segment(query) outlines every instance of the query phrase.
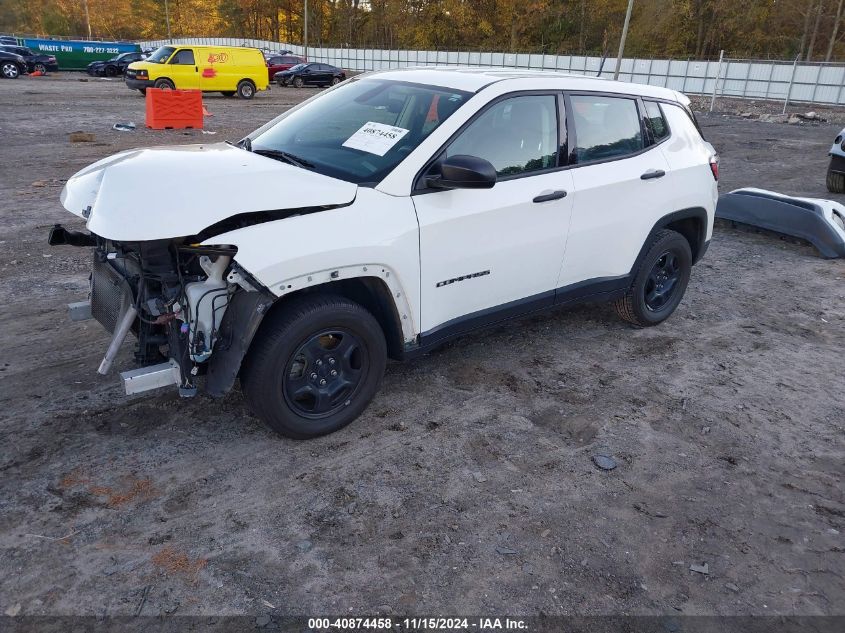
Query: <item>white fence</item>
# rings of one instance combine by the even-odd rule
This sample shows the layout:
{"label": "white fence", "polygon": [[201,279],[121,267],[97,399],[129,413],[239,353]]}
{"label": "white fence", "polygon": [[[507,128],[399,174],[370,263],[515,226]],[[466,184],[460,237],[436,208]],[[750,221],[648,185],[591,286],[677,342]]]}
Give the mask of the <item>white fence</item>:
{"label": "white fence", "polygon": [[[718,61],[641,59],[624,58],[620,67],[620,80],[666,87],[695,95],[712,95],[715,87],[717,96],[745,98],[834,105],[845,104],[845,63],[796,63],[788,61],[725,59],[720,66]],[[353,71],[370,71],[424,65],[474,66],[553,70],[598,76],[602,61],[600,57],[517,53],[359,49],[308,47],[308,61],[324,62]],[[142,47],[156,47],[168,43],[249,46],[269,51],[290,50],[299,55],[304,53],[303,47],[264,40],[229,38],[179,38],[168,41],[160,40],[139,42]],[[601,77],[613,78],[615,57],[604,61]]]}

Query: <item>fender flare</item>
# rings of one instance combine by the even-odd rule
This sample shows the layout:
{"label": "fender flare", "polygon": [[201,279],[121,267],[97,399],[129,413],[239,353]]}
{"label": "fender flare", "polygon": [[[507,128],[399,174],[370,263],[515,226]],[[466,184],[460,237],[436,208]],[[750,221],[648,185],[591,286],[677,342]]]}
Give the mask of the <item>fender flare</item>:
{"label": "fender flare", "polygon": [[707,250],[708,243],[706,239],[709,221],[707,210],[701,207],[692,207],[670,213],[658,219],[646,237],[639,253],[628,275],[633,278],[640,266],[656,233],[672,224],[692,219],[697,222],[696,236],[683,235],[689,240],[694,242],[692,246],[693,256],[693,264],[698,263]]}
{"label": "fender flare", "polygon": [[396,274],[390,267],[379,264],[361,264],[327,269],[287,279],[275,285],[277,295],[264,289],[254,292],[235,292],[221,322],[218,342],[215,346],[208,363],[206,391],[211,396],[220,397],[232,389],[239,373],[242,363],[263,320],[274,304],[287,296],[306,289],[351,279],[377,279],[384,283],[390,293],[396,318],[401,328],[402,337],[406,343],[416,340],[415,323],[409,302]]}

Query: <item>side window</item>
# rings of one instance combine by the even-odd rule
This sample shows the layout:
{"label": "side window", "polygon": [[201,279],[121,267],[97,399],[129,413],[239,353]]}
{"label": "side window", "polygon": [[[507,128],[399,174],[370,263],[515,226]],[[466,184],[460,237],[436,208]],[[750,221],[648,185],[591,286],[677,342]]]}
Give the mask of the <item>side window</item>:
{"label": "side window", "polygon": [[195,65],[194,54],[191,49],[182,49],[177,52],[173,57],[169,63],[171,64],[188,65]]}
{"label": "side window", "polygon": [[282,57],[280,62],[278,63],[287,64],[295,64],[300,63],[298,59],[294,57],[286,56],[288,57]]}
{"label": "side window", "polygon": [[661,107],[657,102],[646,101],[645,104],[646,115],[645,120],[654,142],[658,143],[669,136],[670,132],[667,124],[662,112]]}
{"label": "side window", "polygon": [[555,167],[557,163],[558,135],[556,97],[552,95],[527,95],[514,97],[497,103],[478,116],[446,149],[445,156],[470,155],[486,159],[493,164],[499,176],[521,174]]}
{"label": "side window", "polygon": [[267,64],[271,66],[283,64],[284,62],[284,58],[280,57],[272,57],[267,60]]}
{"label": "side window", "polygon": [[570,100],[577,144],[573,151],[575,162],[580,163],[617,158],[640,151],[644,148],[644,143],[637,104],[635,100],[628,98],[602,96],[572,95]]}

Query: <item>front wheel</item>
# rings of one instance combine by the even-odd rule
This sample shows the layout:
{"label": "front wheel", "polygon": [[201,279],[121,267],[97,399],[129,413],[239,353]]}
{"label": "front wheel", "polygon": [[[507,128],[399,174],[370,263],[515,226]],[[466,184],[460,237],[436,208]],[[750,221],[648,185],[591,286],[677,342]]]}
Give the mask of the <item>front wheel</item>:
{"label": "front wheel", "polygon": [[170,80],[165,78],[161,78],[154,81],[154,87],[160,89],[171,90],[175,89],[175,84]]}
{"label": "front wheel", "polygon": [[20,70],[16,64],[12,62],[4,62],[0,67],[0,72],[4,78],[14,79],[18,78],[20,74]]}
{"label": "front wheel", "polygon": [[362,306],[343,297],[331,295],[321,295],[296,299],[267,319],[253,342],[242,372],[241,380],[248,403],[257,415],[276,433],[294,439],[308,439],[337,431],[350,423],[362,413],[376,393],[386,365],[386,341],[377,320]]}
{"label": "front wheel", "polygon": [[105,76],[108,77],[113,77],[117,76],[118,72],[117,68],[113,66],[106,66],[105,71]]}
{"label": "front wheel", "polygon": [[239,98],[248,100],[253,98],[256,90],[255,85],[251,81],[247,80],[242,80],[238,83],[236,92]]}
{"label": "front wheel", "polygon": [[626,294],[615,302],[615,308],[621,318],[635,325],[642,327],[654,326],[665,320],[675,311],[683,296],[689,281],[692,265],[692,257],[690,245],[683,236],[673,230],[661,230],[654,237],[648,250],[637,271],[633,282]]}

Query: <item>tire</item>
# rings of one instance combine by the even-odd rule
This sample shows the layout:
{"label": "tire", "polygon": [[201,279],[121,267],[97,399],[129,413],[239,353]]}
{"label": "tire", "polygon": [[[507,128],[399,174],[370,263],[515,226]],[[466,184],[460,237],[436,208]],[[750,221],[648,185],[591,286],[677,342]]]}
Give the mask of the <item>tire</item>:
{"label": "tire", "polygon": [[3,62],[0,66],[0,74],[5,78],[12,79],[16,79],[20,76],[21,72],[18,66],[13,62]]}
{"label": "tire", "polygon": [[225,97],[232,97],[235,95],[235,91],[221,91],[221,94]]}
{"label": "tire", "polygon": [[113,66],[106,66],[105,69],[105,76],[108,77],[113,77],[117,76],[118,72],[117,68]]}
{"label": "tire", "polygon": [[826,184],[828,192],[837,193],[845,193],[845,174],[833,170],[829,167],[826,178]]}
{"label": "tire", "polygon": [[294,77],[292,81],[292,85],[296,88],[302,88],[304,84],[303,78],[299,77]]}
{"label": "tire", "polygon": [[281,79],[280,78],[277,82],[278,86],[283,88],[287,86],[287,82]]}
{"label": "tire", "polygon": [[248,80],[242,80],[238,83],[236,92],[239,98],[249,100],[253,98],[255,94],[256,89],[255,85],[252,81]]}
{"label": "tire", "polygon": [[615,309],[622,319],[640,327],[647,327],[656,325],[667,319],[675,310],[682,299],[689,281],[692,267],[692,255],[690,245],[683,236],[673,230],[661,230],[654,237],[635,275],[634,280],[624,296],[616,300]]}
{"label": "tire", "polygon": [[270,316],[262,326],[252,344],[241,374],[241,380],[248,405],[276,433],[292,439],[308,439],[337,431],[350,423],[362,413],[377,392],[386,364],[386,341],[377,320],[360,305],[340,296],[330,295],[314,295],[295,299],[286,307]]}
{"label": "tire", "polygon": [[175,84],[170,80],[166,78],[160,78],[154,81],[154,87],[160,89],[171,90],[175,89]]}
{"label": "tire", "polygon": [[331,85],[333,86],[336,85],[342,81],[339,77],[333,77],[331,81]]}
{"label": "tire", "polygon": [[46,66],[42,63],[36,63],[34,66],[34,71],[42,73],[44,75],[46,75],[48,71]]}

